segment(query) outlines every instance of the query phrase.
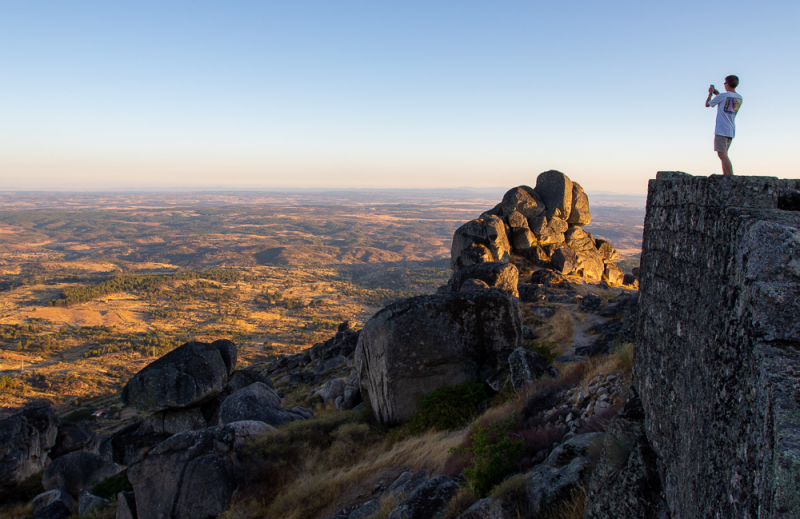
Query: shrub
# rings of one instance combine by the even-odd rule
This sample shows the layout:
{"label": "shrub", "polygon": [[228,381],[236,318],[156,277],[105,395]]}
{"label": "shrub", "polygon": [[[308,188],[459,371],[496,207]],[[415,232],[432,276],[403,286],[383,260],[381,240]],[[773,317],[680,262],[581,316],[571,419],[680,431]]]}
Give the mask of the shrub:
{"label": "shrub", "polygon": [[81,408],[73,411],[61,419],[64,422],[76,422],[89,419],[94,419],[93,414],[94,410],[90,408]]}
{"label": "shrub", "polygon": [[93,487],[92,494],[102,498],[109,499],[115,498],[119,492],[128,491],[132,491],[133,488],[127,477],[127,471],[122,472],[109,478],[104,479]]}
{"label": "shrub", "polygon": [[415,412],[408,424],[408,430],[413,434],[418,434],[430,430],[454,430],[462,428],[475,416],[481,403],[489,397],[484,384],[478,380],[471,380],[460,384],[442,387],[422,397],[419,401]]}
{"label": "shrub", "polygon": [[632,343],[625,343],[622,347],[615,352],[616,357],[620,368],[624,373],[632,373],[633,362],[634,346]]}
{"label": "shrub", "polygon": [[464,475],[469,489],[478,496],[485,497],[494,485],[498,484],[507,476],[519,470],[518,461],[523,453],[523,441],[519,439],[510,439],[510,433],[516,425],[516,412],[513,412],[508,418],[493,422],[487,426],[476,423],[471,426],[471,444],[450,449],[449,451],[469,461],[469,465],[464,469]]}

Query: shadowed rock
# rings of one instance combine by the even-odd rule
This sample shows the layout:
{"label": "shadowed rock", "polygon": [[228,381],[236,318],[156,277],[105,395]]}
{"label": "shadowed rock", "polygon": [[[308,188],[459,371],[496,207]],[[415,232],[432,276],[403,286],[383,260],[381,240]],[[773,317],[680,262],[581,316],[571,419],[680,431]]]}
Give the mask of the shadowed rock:
{"label": "shadowed rock", "polygon": [[[506,192],[500,205],[503,216],[510,218],[513,213],[517,213],[528,219],[534,218],[540,215],[545,209],[545,205],[536,191],[528,186],[518,186]],[[522,226],[521,221],[519,224],[513,226]]]}
{"label": "shadowed rock", "polygon": [[485,367],[492,371],[506,362],[508,355],[522,338],[521,319],[518,301],[496,290],[486,290],[481,292],[464,292],[415,297],[389,305],[374,315],[362,330],[355,357],[362,392],[369,401],[378,419],[384,422],[395,423],[412,415],[419,397],[441,386],[456,384],[478,376]]}
{"label": "shadowed rock", "polygon": [[451,267],[456,271],[467,266],[488,261],[496,261],[509,262],[511,247],[507,237],[504,220],[496,216],[490,215],[485,218],[469,221],[456,230],[451,249]]}
{"label": "shadowed rock", "polygon": [[387,519],[432,519],[443,517],[447,510],[447,506],[460,488],[457,483],[447,476],[438,476],[421,485],[404,501],[390,512]]}
{"label": "shadowed rock", "polygon": [[305,419],[305,416],[288,409],[280,408],[280,398],[273,389],[260,382],[256,382],[226,398],[220,409],[220,419],[223,424],[242,421],[254,420],[264,422],[271,425],[281,425],[296,420]]}
{"label": "shadowed rock", "polygon": [[546,208],[545,214],[549,217],[554,216],[567,220],[569,218],[572,206],[572,195],[573,187],[572,182],[567,176],[560,172],[551,170],[540,174],[537,178],[535,190],[545,204]]}
{"label": "shadowed rock", "polygon": [[50,452],[51,459],[55,459],[63,455],[74,451],[83,450],[95,452],[98,446],[98,440],[96,434],[85,429],[74,423],[65,423],[58,426],[56,442],[54,447]]}
{"label": "shadowed rock", "polygon": [[235,345],[229,341],[217,341],[211,344],[196,342],[187,343],[168,353],[147,366],[134,376],[122,390],[122,402],[142,411],[153,412],[193,406],[210,400],[223,391],[228,381],[229,368],[227,363],[235,362]]}
{"label": "shadowed rock", "polygon": [[122,470],[120,466],[105,460],[96,454],[83,451],[76,451],[60,457],[51,463],[44,472],[41,485],[47,490],[62,489],[76,499],[79,495],[81,490],[89,490],[97,483],[106,478],[114,476]]}
{"label": "shadowed rock", "polygon": [[57,418],[49,406],[36,404],[28,407],[21,412],[6,419],[0,421],[0,497],[8,495],[23,481],[30,476],[44,469],[47,457],[47,450],[54,445],[57,432]]}
{"label": "shadowed rock", "polygon": [[510,296],[517,297],[519,296],[517,288],[519,277],[519,271],[513,264],[500,262],[488,262],[470,266],[458,271],[454,272],[448,283],[448,287],[453,292],[459,292],[464,282],[470,279],[477,279],[483,281],[490,287],[496,288],[504,292]]}

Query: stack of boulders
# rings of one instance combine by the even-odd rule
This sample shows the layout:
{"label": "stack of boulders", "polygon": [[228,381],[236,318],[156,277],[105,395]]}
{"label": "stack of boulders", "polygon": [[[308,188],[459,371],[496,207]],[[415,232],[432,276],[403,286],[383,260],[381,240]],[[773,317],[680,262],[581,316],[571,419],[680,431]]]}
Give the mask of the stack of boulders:
{"label": "stack of boulders", "polygon": [[551,170],[537,176],[536,187],[520,186],[512,189],[505,194],[501,203],[478,218],[464,224],[455,232],[451,252],[451,267],[456,273],[472,265],[487,262],[513,262],[523,258],[539,266],[550,268],[564,274],[581,276],[595,280],[605,279],[610,285],[622,285],[624,272],[613,263],[618,257],[618,253],[608,241],[595,238],[581,227],[591,222],[588,197],[578,183],[572,181],[563,173]]}
{"label": "stack of boulders", "polygon": [[235,371],[237,348],[232,341],[220,340],[212,343],[190,342],[170,352],[147,366],[129,380],[122,392],[123,403],[143,412],[151,413],[142,423],[141,432],[174,434],[191,430],[199,430],[211,426],[247,420],[258,420],[274,426],[310,417],[310,410],[301,408],[285,409],[280,406],[281,398],[271,386],[271,382],[258,372],[247,370]]}

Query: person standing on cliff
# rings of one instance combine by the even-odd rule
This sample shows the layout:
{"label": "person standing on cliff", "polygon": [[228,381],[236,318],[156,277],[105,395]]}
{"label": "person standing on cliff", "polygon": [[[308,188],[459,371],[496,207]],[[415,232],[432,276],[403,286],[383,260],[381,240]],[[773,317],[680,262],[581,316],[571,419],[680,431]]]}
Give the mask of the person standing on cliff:
{"label": "person standing on cliff", "polygon": [[717,153],[722,163],[723,175],[733,175],[733,170],[731,162],[728,156],[728,151],[735,135],[735,118],[744,99],[735,91],[740,79],[735,75],[730,75],[725,78],[724,85],[726,92],[721,94],[711,84],[705,106],[709,107],[718,106],[715,133],[714,149]]}

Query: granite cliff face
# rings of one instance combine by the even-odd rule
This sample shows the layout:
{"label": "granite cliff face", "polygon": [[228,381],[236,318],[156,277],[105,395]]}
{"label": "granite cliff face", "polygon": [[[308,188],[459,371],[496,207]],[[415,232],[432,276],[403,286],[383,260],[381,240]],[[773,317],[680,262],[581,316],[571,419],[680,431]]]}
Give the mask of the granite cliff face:
{"label": "granite cliff face", "polygon": [[763,177],[695,177],[675,172],[661,172],[650,182],[641,266],[638,334],[634,364],[634,382],[643,403],[646,437],[659,458],[665,498],[673,518],[733,517],[754,518],[800,517],[800,299],[800,222],[798,181]]}

